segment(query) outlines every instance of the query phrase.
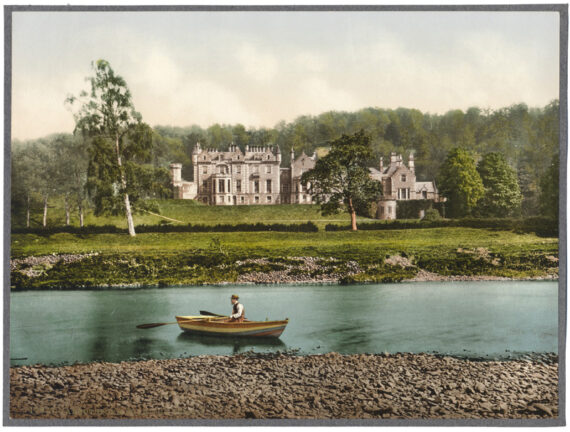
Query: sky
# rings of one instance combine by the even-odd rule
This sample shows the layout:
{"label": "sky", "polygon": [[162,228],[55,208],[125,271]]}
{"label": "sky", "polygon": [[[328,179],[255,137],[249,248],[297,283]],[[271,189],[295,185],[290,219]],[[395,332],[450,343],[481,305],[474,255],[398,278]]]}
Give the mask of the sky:
{"label": "sky", "polygon": [[354,111],[367,107],[391,108],[406,107],[437,114],[473,106],[496,109],[519,103],[541,108],[559,96],[559,15],[554,12],[241,12],[14,12],[13,17],[12,48],[12,138],[23,140],[36,138],[59,132],[73,132],[73,116],[64,103],[66,97],[89,89],[85,78],[92,74],[91,62],[101,58],[109,61],[114,71],[125,79],[133,96],[134,105],[147,124],[180,126],[242,123],[246,127],[272,127],[281,121],[289,122],[302,115],[316,115],[331,110]]}

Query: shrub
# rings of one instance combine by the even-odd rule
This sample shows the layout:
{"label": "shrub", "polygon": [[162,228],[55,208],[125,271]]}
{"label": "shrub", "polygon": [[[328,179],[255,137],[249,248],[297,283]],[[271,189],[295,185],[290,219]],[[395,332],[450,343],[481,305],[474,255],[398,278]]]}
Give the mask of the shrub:
{"label": "shrub", "polygon": [[432,208],[432,209],[427,209],[424,217],[422,220],[423,222],[438,221],[442,219],[440,214],[438,210]]}
{"label": "shrub", "polygon": [[398,219],[419,219],[420,211],[424,210],[426,212],[431,209],[435,209],[437,211],[442,214],[443,203],[437,203],[431,200],[421,199],[416,200],[402,200],[396,202],[396,214]]}
{"label": "shrub", "polygon": [[[369,223],[363,223],[359,225],[359,230],[386,230],[415,229],[449,227],[460,227],[482,229],[490,229],[531,233],[532,232],[544,237],[558,237],[558,226],[554,220],[544,217],[540,217],[524,219],[504,218],[477,218],[445,219],[437,218],[431,220],[425,218],[421,221],[399,220],[382,221]],[[324,231],[339,231],[350,230],[350,226],[346,225],[327,224]]]}

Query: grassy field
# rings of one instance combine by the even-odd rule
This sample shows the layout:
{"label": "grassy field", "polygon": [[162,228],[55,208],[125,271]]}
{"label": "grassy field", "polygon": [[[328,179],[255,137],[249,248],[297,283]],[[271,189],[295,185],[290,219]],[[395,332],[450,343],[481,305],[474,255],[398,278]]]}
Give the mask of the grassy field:
{"label": "grassy field", "polygon": [[534,250],[558,252],[558,240],[554,238],[542,238],[532,234],[517,234],[512,232],[465,228],[433,228],[435,229],[408,230],[340,232],[294,233],[267,232],[193,233],[159,233],[139,234],[133,238],[125,234],[104,234],[92,235],[56,234],[47,236],[31,234],[19,234],[12,237],[12,257],[50,254],[99,252],[106,253],[134,253],[141,254],[184,253],[213,248],[212,243],[214,239],[218,239],[222,248],[228,252],[240,255],[265,256],[297,255],[355,255],[365,257],[371,254],[403,252],[409,255],[419,251],[433,250],[441,253],[462,248],[484,247],[493,252],[524,253]]}
{"label": "grassy field", "polygon": [[[298,257],[316,257],[324,267],[318,271],[345,274],[354,261],[363,269],[358,275],[341,278],[346,282],[389,282],[412,278],[421,269],[443,275],[481,275],[519,278],[551,276],[557,272],[558,240],[554,238],[542,238],[532,234],[516,234],[512,232],[464,228],[433,228],[435,229],[379,231],[296,233],[265,232],[261,233],[189,233],[139,234],[134,239],[125,234],[109,234],[91,235],[57,234],[52,235],[18,234],[12,236],[12,258],[57,254],[99,254],[70,264],[37,265],[35,269],[39,276],[28,279],[18,271],[12,272],[12,286],[16,288],[54,288],[72,286],[94,286],[120,284],[164,285],[233,282],[242,274],[250,272],[266,272],[283,269]],[[386,258],[393,256],[405,257],[415,265],[412,269],[386,264]],[[266,264],[244,265],[244,262],[253,258],[262,258],[269,260]]]}
{"label": "grassy field", "polygon": [[[350,221],[349,214],[340,214],[329,216],[322,216],[318,205],[261,205],[239,206],[209,206],[190,200],[163,200],[155,202],[159,208],[158,215],[141,212],[134,214],[135,225],[154,225],[166,222],[172,223],[213,225],[219,224],[256,223],[301,223],[312,221],[320,227],[332,222],[344,222],[348,225]],[[127,229],[126,219],[123,215],[115,216],[94,216],[92,211],[88,211],[85,215],[84,221],[85,225],[113,225]],[[65,224],[65,214],[62,201],[54,200],[48,212],[48,226],[60,226]],[[38,227],[42,225],[43,209],[36,209],[32,212],[31,227]],[[22,227],[23,217],[13,217],[12,223],[14,227]],[[71,214],[71,226],[79,226],[78,216],[76,212]],[[358,217],[359,222],[371,221],[372,219]]]}
{"label": "grassy field", "polygon": [[[69,254],[97,254],[76,262],[41,262],[11,271],[11,285],[15,288],[54,288],[74,286],[95,286],[119,284],[157,284],[161,285],[230,282],[249,272],[268,272],[297,266],[294,257],[313,257],[318,260],[321,274],[336,273],[346,282],[373,281],[395,281],[414,277],[420,269],[443,275],[487,275],[519,278],[553,276],[558,270],[558,239],[501,230],[456,227],[370,231],[324,231],[324,225],[331,222],[339,224],[349,223],[348,214],[322,217],[316,205],[292,205],[217,207],[200,205],[191,201],[170,200],[158,202],[161,215],[185,224],[289,223],[294,224],[311,221],[319,226],[319,232],[274,232],[140,233],[133,238],[125,234],[74,234],[68,233],[12,234],[11,258]],[[126,226],[123,216],[96,218],[89,213],[85,224]],[[147,214],[135,216],[135,224],[158,225],[165,219]],[[50,226],[61,226],[64,211],[58,206],[50,210]],[[413,264],[405,268],[386,262],[387,257],[403,257]],[[243,264],[254,258],[263,258],[264,264]],[[349,274],[355,263],[361,268],[357,274]],[[361,224],[371,220],[360,219]],[[303,270],[295,267],[296,274]]]}

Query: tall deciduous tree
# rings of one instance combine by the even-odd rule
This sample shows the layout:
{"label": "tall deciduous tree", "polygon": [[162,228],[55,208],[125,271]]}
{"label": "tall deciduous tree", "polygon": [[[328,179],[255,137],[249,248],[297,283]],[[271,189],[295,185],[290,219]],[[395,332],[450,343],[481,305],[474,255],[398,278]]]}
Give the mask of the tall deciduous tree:
{"label": "tall deciduous tree", "polygon": [[555,154],[550,165],[540,180],[540,206],[542,214],[558,221],[559,213],[559,168],[560,170],[559,154]]}
{"label": "tall deciduous tree", "polygon": [[484,216],[491,217],[503,217],[516,216],[520,215],[522,198],[515,170],[509,166],[503,154],[501,153],[493,152],[485,155],[478,163],[477,168],[485,189],[485,193],[477,205],[479,213]]}
{"label": "tall deciduous tree", "polygon": [[447,215],[451,217],[462,217],[470,215],[479,201],[483,197],[485,190],[480,176],[477,171],[474,159],[468,151],[460,148],[454,148],[448,154],[439,172],[438,183],[441,194],[448,199],[447,207]]}
{"label": "tall deciduous tree", "polygon": [[78,97],[68,97],[67,102],[72,106],[80,106],[74,114],[76,125],[76,130],[81,132],[86,136],[93,138],[97,142],[95,148],[100,150],[103,158],[109,158],[107,143],[111,143],[113,147],[115,166],[103,171],[110,176],[113,187],[106,186],[105,191],[111,193],[111,197],[99,201],[100,205],[104,204],[114,196],[116,190],[122,196],[129,234],[135,236],[135,232],[124,162],[135,156],[142,147],[146,147],[145,143],[131,142],[129,146],[124,145],[128,134],[132,134],[135,129],[142,125],[142,117],[134,108],[131,94],[124,79],[115,73],[108,62],[104,60],[98,60],[92,64],[94,75],[89,79],[91,86],[90,92],[83,91]]}
{"label": "tall deciduous tree", "polygon": [[70,224],[70,212],[73,205],[77,206],[80,226],[83,227],[84,223],[84,203],[86,196],[86,188],[88,160],[87,152],[82,138],[66,134],[57,134],[50,143],[50,151],[53,155],[54,165],[54,176],[51,180],[56,184],[58,193],[63,195],[64,199],[65,215],[65,222],[66,226]]}
{"label": "tall deciduous tree", "polygon": [[330,152],[325,156],[317,161],[313,169],[303,173],[301,181],[320,206],[324,215],[336,213],[343,209],[350,214],[352,230],[357,231],[356,216],[357,210],[363,210],[382,196],[382,186],[380,182],[371,179],[369,174],[368,163],[373,154],[369,138],[362,130],[351,136],[344,135],[332,142]]}
{"label": "tall deciduous tree", "polygon": [[25,227],[30,228],[31,210],[35,198],[39,190],[39,169],[37,157],[38,154],[36,144],[25,145],[19,142],[12,144],[11,161],[11,206],[14,213],[20,215],[23,211],[25,214]]}

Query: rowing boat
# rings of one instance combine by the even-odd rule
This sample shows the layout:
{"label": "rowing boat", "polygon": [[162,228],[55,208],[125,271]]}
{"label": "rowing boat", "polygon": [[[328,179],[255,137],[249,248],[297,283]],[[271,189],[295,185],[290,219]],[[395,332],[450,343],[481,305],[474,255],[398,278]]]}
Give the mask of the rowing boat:
{"label": "rowing boat", "polygon": [[216,336],[220,336],[273,337],[278,338],[283,332],[288,323],[288,319],[277,321],[252,321],[246,320],[241,322],[233,321],[227,321],[227,317],[195,316],[176,316],[177,322],[182,331],[189,333]]}

